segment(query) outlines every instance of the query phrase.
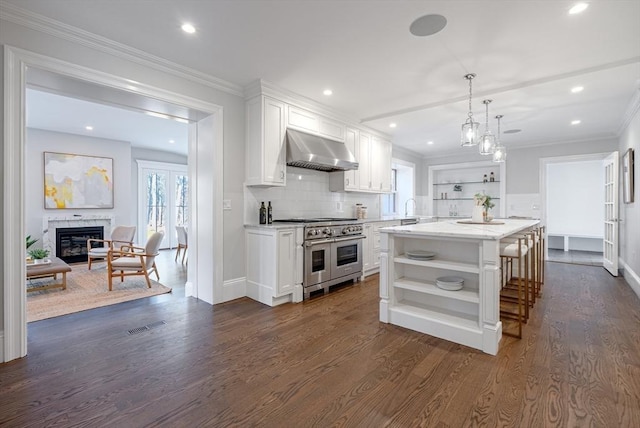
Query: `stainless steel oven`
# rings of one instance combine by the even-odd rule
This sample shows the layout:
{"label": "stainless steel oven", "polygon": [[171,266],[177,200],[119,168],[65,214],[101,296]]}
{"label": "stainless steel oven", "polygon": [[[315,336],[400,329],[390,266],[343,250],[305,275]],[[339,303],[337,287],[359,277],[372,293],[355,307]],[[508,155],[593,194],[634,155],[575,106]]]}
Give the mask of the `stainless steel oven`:
{"label": "stainless steel oven", "polygon": [[330,286],[352,280],[359,280],[362,274],[363,263],[362,258],[362,242],[364,238],[361,225],[357,224],[331,222],[331,224],[313,224],[305,227],[304,276],[303,284],[304,298],[308,300],[311,292],[322,289],[324,293],[328,292]]}

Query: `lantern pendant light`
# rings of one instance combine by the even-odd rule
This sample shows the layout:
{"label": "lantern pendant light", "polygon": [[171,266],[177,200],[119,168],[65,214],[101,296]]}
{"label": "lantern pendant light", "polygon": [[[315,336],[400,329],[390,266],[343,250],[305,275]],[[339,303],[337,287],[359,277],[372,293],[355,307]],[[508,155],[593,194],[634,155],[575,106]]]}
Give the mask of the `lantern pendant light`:
{"label": "lantern pendant light", "polygon": [[461,146],[465,147],[474,146],[478,144],[478,133],[479,123],[473,121],[473,116],[471,103],[472,99],[472,79],[476,77],[476,74],[471,73],[464,76],[464,78],[468,80],[469,84],[469,107],[468,116],[465,122],[461,128]]}
{"label": "lantern pendant light", "polygon": [[493,153],[493,162],[505,162],[506,158],[506,148],[502,145],[501,140],[501,131],[500,122],[503,115],[497,115],[496,118],[498,121],[498,129],[496,137],[496,141]]}
{"label": "lantern pendant light", "polygon": [[488,118],[488,111],[489,105],[493,100],[486,99],[482,101],[485,104],[486,110],[485,132],[480,139],[479,144],[479,153],[482,155],[488,155],[492,154],[495,146],[495,137],[489,129]]}

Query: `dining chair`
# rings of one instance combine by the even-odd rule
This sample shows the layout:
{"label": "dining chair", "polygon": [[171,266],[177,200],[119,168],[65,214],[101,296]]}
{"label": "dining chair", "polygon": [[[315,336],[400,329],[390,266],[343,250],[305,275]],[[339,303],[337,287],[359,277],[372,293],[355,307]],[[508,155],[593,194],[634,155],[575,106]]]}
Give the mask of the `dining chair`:
{"label": "dining chair", "polygon": [[124,245],[132,246],[136,230],[136,226],[115,226],[111,233],[110,239],[88,239],[87,244],[88,270],[91,270],[92,262],[95,259],[99,259],[106,260],[108,251],[113,250],[119,250]]}
{"label": "dining chair", "polygon": [[154,232],[148,239],[144,248],[134,246],[124,245],[118,250],[109,250],[107,256],[107,267],[109,291],[112,291],[112,282],[114,277],[119,277],[122,283],[125,276],[131,276],[140,275],[145,277],[149,289],[151,285],[149,274],[154,273],[159,281],[159,275],[155,261],[156,256],[159,254],[159,250],[164,234],[161,232]]}
{"label": "dining chair", "polygon": [[176,229],[178,241],[178,245],[174,261],[177,261],[180,254],[182,250],[182,265],[185,261],[186,252],[188,247],[188,237],[186,229],[184,226],[176,226]]}

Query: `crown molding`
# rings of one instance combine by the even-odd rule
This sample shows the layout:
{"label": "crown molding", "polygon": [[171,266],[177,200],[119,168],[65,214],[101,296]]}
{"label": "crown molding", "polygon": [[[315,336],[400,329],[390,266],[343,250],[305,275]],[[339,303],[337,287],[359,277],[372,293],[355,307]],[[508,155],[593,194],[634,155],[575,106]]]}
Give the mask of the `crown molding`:
{"label": "crown molding", "polygon": [[268,96],[297,107],[306,109],[329,118],[345,124],[350,127],[362,130],[378,137],[391,140],[390,135],[372,128],[364,124],[359,120],[343,112],[331,108],[316,101],[291,91],[278,85],[263,79],[258,79],[245,87],[244,94],[245,99],[247,100],[260,95]]}
{"label": "crown molding", "polygon": [[181,65],[109,39],[26,10],[0,0],[0,19],[87,47],[132,62],[163,72],[237,96],[244,96],[243,88],[238,85]]}
{"label": "crown molding", "polygon": [[617,134],[620,137],[628,127],[633,119],[640,109],[640,87],[635,92],[622,118]]}

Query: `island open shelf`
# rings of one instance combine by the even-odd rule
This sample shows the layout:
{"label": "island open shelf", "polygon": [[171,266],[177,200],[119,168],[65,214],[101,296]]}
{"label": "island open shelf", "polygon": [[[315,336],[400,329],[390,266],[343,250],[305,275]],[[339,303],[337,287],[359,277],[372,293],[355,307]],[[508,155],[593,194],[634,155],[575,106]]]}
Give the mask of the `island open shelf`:
{"label": "island open shelf", "polygon": [[[499,244],[501,239],[536,225],[538,220],[507,220],[502,224],[462,224],[455,221],[381,228],[380,320],[478,349],[493,355],[497,354],[502,333],[502,326],[499,316],[500,270]],[[455,291],[444,290],[436,286],[436,278],[444,276],[455,275],[464,279],[463,289]],[[423,260],[406,257],[412,252],[425,251],[435,253],[432,259]]]}

